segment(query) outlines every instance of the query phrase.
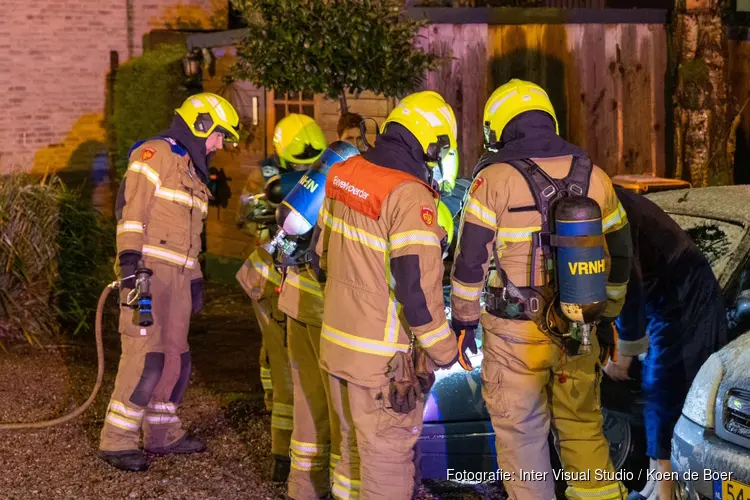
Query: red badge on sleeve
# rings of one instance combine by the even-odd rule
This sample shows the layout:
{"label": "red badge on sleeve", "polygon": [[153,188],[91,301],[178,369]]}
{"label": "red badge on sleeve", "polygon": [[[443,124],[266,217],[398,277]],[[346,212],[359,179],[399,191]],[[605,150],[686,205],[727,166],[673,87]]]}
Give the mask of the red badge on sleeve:
{"label": "red badge on sleeve", "polygon": [[435,209],[431,207],[427,206],[421,206],[421,216],[424,223],[428,226],[433,226],[435,218]]}
{"label": "red badge on sleeve", "polygon": [[147,161],[152,158],[155,154],[156,152],[154,149],[150,148],[145,148],[142,153],[142,161]]}
{"label": "red badge on sleeve", "polygon": [[484,178],[477,178],[473,183],[470,188],[469,193],[471,195],[481,186],[484,181]]}

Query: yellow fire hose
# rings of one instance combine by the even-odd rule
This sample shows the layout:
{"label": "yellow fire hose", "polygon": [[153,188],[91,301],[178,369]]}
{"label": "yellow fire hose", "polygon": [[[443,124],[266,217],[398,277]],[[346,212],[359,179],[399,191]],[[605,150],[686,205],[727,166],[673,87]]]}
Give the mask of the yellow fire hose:
{"label": "yellow fire hose", "polygon": [[108,297],[113,289],[117,289],[119,282],[115,281],[105,288],[100,296],[96,312],[95,327],[95,332],[98,362],[98,367],[96,383],[89,397],[82,405],[72,412],[56,419],[37,422],[13,423],[0,423],[0,430],[38,429],[51,427],[57,425],[67,422],[81,415],[93,402],[102,384],[104,372],[104,354],[102,336],[102,323],[104,308]]}

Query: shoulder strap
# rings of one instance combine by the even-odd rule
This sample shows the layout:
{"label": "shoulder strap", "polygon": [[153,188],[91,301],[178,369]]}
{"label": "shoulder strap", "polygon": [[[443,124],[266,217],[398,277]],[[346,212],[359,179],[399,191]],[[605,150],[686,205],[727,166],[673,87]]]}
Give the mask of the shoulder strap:
{"label": "shoulder strap", "polygon": [[564,180],[567,184],[568,191],[574,195],[586,197],[588,194],[590,179],[593,169],[593,164],[590,158],[584,157],[574,156],[570,170]]}

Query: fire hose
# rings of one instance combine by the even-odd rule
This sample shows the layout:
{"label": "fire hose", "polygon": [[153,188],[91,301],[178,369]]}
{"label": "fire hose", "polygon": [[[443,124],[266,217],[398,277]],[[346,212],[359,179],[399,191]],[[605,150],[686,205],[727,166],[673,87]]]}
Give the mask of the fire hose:
{"label": "fire hose", "polygon": [[[104,309],[107,299],[113,290],[119,290],[123,280],[118,280],[109,284],[101,293],[96,311],[95,324],[95,336],[97,352],[97,377],[94,387],[86,401],[72,412],[59,418],[37,422],[7,423],[0,423],[0,430],[15,430],[48,428],[71,421],[82,414],[92,405],[102,385],[104,373],[104,352],[102,336],[102,326]],[[139,267],[134,276],[136,280],[135,299],[128,300],[128,304],[138,299],[140,316],[139,325],[144,326],[149,326],[154,323],[151,314],[150,278],[152,271],[144,266],[141,260]]]}

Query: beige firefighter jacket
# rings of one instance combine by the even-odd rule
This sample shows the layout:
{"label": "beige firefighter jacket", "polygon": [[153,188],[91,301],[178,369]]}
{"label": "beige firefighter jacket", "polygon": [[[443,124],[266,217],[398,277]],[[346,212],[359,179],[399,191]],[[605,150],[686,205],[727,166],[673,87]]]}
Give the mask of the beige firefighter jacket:
{"label": "beige firefighter jacket", "polygon": [[125,175],[124,204],[121,217],[117,226],[117,250],[119,255],[125,251],[133,251],[141,253],[145,261],[159,261],[181,268],[190,275],[190,280],[202,277],[198,257],[202,248],[201,235],[208,208],[209,192],[195,170],[188,154],[181,155],[172,151],[171,145],[165,140],[148,140],[131,152],[128,168]]}
{"label": "beige firefighter jacket", "polygon": [[[488,166],[477,175],[470,188],[463,213],[459,240],[451,276],[452,292],[452,322],[474,326],[479,322],[481,310],[480,300],[495,246],[501,267],[515,286],[524,287],[530,284],[530,262],[532,233],[541,229],[541,214],[536,210],[532,194],[524,177],[509,164],[499,163]],[[601,206],[603,234],[613,233],[627,226],[627,217],[616,195],[609,177],[601,168],[593,166],[587,195]],[[627,272],[616,278],[611,271],[609,248],[605,245],[606,258],[605,263],[608,272],[607,291],[608,300],[604,316],[615,319],[622,307],[629,277]],[[564,178],[571,168],[572,156],[532,160],[553,178]],[[517,322],[486,315],[482,324],[494,331],[504,331],[514,322],[514,328],[520,328]],[[542,257],[540,249],[535,256],[535,284],[540,285],[546,282],[542,279]],[[502,281],[494,271],[489,277],[488,285],[502,288]],[[526,320],[526,328],[537,329],[532,322]]]}
{"label": "beige firefighter jacket", "polygon": [[321,339],[321,366],[329,373],[362,386],[380,387],[389,383],[386,374],[388,361],[399,351],[407,351],[413,334],[437,365],[446,365],[455,360],[457,353],[456,339],[446,320],[442,287],[444,269],[440,244],[445,232],[437,223],[433,190],[412,175],[373,164],[360,157],[355,157],[331,167],[326,184],[326,197],[317,222],[317,235],[313,237],[320,268],[327,276],[324,294],[325,301]]}
{"label": "beige firefighter jacket", "polygon": [[322,321],[324,304],[322,287],[307,266],[303,267],[293,266],[285,269],[282,281],[278,304],[280,310],[291,317],[301,322],[314,326],[321,327]]}

